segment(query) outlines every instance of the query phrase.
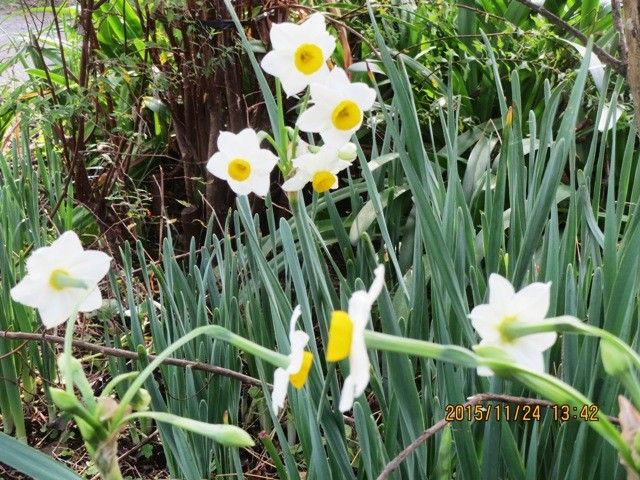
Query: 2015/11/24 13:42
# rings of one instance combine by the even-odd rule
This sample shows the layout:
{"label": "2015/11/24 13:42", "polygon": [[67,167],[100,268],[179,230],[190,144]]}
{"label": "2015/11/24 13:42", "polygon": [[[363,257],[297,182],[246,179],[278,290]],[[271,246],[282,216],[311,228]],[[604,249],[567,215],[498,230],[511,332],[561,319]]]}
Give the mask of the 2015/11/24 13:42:
{"label": "2015/11/24 13:42", "polygon": [[[450,422],[471,421],[488,421],[493,418],[497,421],[541,421],[543,418],[541,405],[500,403],[496,404],[479,405],[461,404],[446,404],[445,409],[445,420]],[[586,404],[579,407],[566,404],[552,404],[550,408],[554,421],[565,422],[571,420],[598,421],[599,406],[591,404]]]}

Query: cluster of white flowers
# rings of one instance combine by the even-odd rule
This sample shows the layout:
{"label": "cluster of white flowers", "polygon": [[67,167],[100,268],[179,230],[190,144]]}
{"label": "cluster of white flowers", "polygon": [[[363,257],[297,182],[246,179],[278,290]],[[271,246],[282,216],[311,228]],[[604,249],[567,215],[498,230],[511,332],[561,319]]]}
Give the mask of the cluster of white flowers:
{"label": "cluster of white flowers", "polygon": [[[298,95],[308,88],[310,105],[298,118],[296,125],[301,132],[318,133],[324,143],[319,150],[306,152],[293,158],[294,172],[284,172],[289,176],[282,186],[284,191],[293,192],[300,190],[309,182],[315,192],[322,193],[338,187],[338,173],[348,167],[357,156],[355,145],[349,142],[352,136],[362,125],[365,112],[372,108],[376,95],[374,90],[363,83],[352,83],[344,70],[338,67],[330,68],[330,59],[336,47],[336,40],[327,30],[323,14],[317,13],[310,16],[301,24],[287,22],[273,25],[270,31],[270,38],[273,49],[265,55],[261,63],[263,70],[277,78],[288,97]],[[259,148],[260,140],[254,129],[246,129],[237,134],[222,132],[218,139],[218,152],[212,156],[207,165],[208,171],[217,177],[228,182],[231,189],[238,195],[245,195],[252,192],[259,196],[265,196],[269,190],[271,172],[278,163],[278,158],[267,150]]]}

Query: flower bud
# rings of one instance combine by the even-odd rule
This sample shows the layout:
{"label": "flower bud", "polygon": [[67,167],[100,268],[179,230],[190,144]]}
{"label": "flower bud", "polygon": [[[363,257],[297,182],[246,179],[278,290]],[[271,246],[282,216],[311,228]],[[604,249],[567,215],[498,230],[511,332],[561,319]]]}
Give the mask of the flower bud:
{"label": "flower bud", "polygon": [[148,409],[151,402],[151,397],[149,393],[146,389],[140,388],[136,393],[132,400],[130,404],[134,411],[144,411]]}
{"label": "flower bud", "polygon": [[67,391],[55,388],[49,388],[49,392],[52,400],[55,405],[61,410],[67,412],[71,412],[75,410],[78,406],[78,401],[76,397]]}
{"label": "flower bud", "polygon": [[341,160],[350,162],[354,161],[357,157],[357,148],[355,144],[351,142],[348,142],[338,150],[338,158]]}
{"label": "flower bud", "polygon": [[620,347],[613,342],[603,337],[600,342],[600,354],[604,368],[607,374],[618,377],[632,368],[631,361],[627,353],[623,351]]}

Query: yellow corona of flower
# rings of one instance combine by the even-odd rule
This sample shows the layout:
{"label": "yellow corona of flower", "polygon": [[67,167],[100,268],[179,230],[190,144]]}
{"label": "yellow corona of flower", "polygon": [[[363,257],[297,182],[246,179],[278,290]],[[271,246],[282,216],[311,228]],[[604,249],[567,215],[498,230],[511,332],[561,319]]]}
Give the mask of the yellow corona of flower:
{"label": "yellow corona of flower", "polygon": [[375,98],[375,90],[362,83],[351,83],[343,69],[335,68],[329,74],[323,83],[311,83],[311,101],[313,105],[302,113],[298,120],[297,125],[302,131],[320,134],[325,143],[340,146],[344,145],[359,128],[362,124],[365,112],[372,108]]}
{"label": "yellow corona of flower", "polygon": [[283,408],[289,383],[290,383],[297,389],[302,388],[306,383],[313,361],[313,357],[311,353],[305,350],[309,337],[305,332],[295,329],[296,323],[301,314],[300,305],[294,309],[290,322],[290,330],[289,337],[290,345],[289,364],[287,368],[277,368],[274,373],[274,378],[272,396],[272,406],[275,416]]}
{"label": "yellow corona of flower", "polygon": [[350,166],[351,162],[339,159],[340,150],[331,145],[325,145],[316,153],[309,153],[301,155],[293,160],[293,164],[296,169],[296,173],[282,185],[283,190],[288,191],[300,191],[307,183],[311,183],[314,190],[319,193],[323,193],[331,189],[338,188],[338,179],[337,174],[341,171]]}
{"label": "yellow corona of flower", "polygon": [[15,301],[37,309],[45,328],[53,328],[65,322],[74,311],[89,312],[100,308],[102,304],[102,296],[97,284],[107,273],[110,267],[111,257],[102,252],[93,250],[84,250],[78,236],[72,231],[67,231],[49,246],[36,249],[26,261],[27,274],[11,291],[11,296]]}
{"label": "yellow corona of flower", "polygon": [[360,290],[353,293],[348,303],[348,312],[340,311],[334,311],[331,318],[326,355],[326,360],[333,363],[349,357],[349,374],[344,381],[339,406],[340,412],[345,412],[351,409],[356,398],[363,394],[369,382],[370,376],[369,370],[370,364],[365,342],[364,333],[370,316],[371,308],[382,290],[384,283],[384,266],[380,265],[374,271],[375,277],[368,291]]}
{"label": "yellow corona of flower", "polygon": [[[489,303],[476,306],[469,315],[473,326],[481,337],[480,345],[489,345],[498,347],[506,353],[512,361],[532,371],[540,373],[544,372],[544,359],[542,353],[553,345],[557,338],[557,332],[550,332],[538,333],[510,339],[506,333],[506,327],[518,323],[534,323],[542,321],[545,317],[550,305],[550,283],[532,283],[516,293],[511,283],[503,277],[497,274],[491,274],[489,281]],[[493,371],[487,367],[481,366],[478,370],[478,374],[484,376],[493,375]]]}
{"label": "yellow corona of flower", "polygon": [[265,196],[269,190],[270,182],[270,174],[277,163],[277,157],[268,150],[260,148],[260,142],[255,131],[248,128],[236,134],[229,132],[221,132],[217,140],[218,151],[210,159],[207,164],[207,170],[215,176],[228,182],[231,189],[238,195],[246,195],[252,192],[260,196]]}
{"label": "yellow corona of flower", "polygon": [[312,15],[301,25],[287,22],[273,25],[270,31],[270,38],[273,49],[265,55],[261,63],[262,68],[268,73],[277,77],[280,81],[285,92],[289,96],[297,94],[303,90],[312,82],[322,80],[329,72],[327,61],[333,53],[336,43],[334,38],[327,31],[323,14],[317,13]]}

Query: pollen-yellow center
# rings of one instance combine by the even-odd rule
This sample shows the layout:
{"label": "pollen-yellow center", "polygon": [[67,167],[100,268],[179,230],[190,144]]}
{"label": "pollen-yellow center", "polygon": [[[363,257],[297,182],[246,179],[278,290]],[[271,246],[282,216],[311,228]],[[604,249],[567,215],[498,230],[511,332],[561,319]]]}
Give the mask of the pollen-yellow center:
{"label": "pollen-yellow center", "polygon": [[321,67],[324,61],[322,49],[317,44],[303,43],[295,50],[294,57],[294,62],[297,70],[306,75],[310,75],[318,71]]}
{"label": "pollen-yellow center", "polygon": [[290,381],[293,386],[297,389],[302,388],[306,383],[313,360],[313,356],[311,352],[305,351],[303,355],[302,363],[300,369],[294,374],[290,374]]}
{"label": "pollen-yellow center", "polygon": [[359,106],[353,100],[343,100],[335,107],[332,113],[332,122],[334,127],[339,130],[347,131],[357,127],[362,119],[362,112]]}
{"label": "pollen-yellow center", "polygon": [[328,342],[326,353],[326,360],[330,362],[336,362],[348,357],[350,353],[353,333],[353,324],[347,312],[338,310],[333,312],[330,323]]}
{"label": "pollen-yellow center", "polygon": [[314,190],[319,193],[323,193],[331,189],[337,180],[337,177],[332,173],[328,171],[324,170],[315,173],[312,179],[312,186]]}
{"label": "pollen-yellow center", "polygon": [[67,271],[63,269],[56,269],[51,272],[49,279],[49,285],[55,290],[60,291],[64,289],[65,287],[69,286],[68,281],[71,277]]}
{"label": "pollen-yellow center", "polygon": [[507,343],[511,343],[514,339],[507,334],[507,328],[514,323],[518,321],[517,315],[511,315],[503,318],[497,327],[500,334],[500,338],[502,342]]}
{"label": "pollen-yellow center", "polygon": [[234,180],[239,181],[245,181],[249,176],[251,172],[251,167],[250,163],[246,160],[242,158],[235,158],[229,163],[228,168],[228,173],[230,177]]}

